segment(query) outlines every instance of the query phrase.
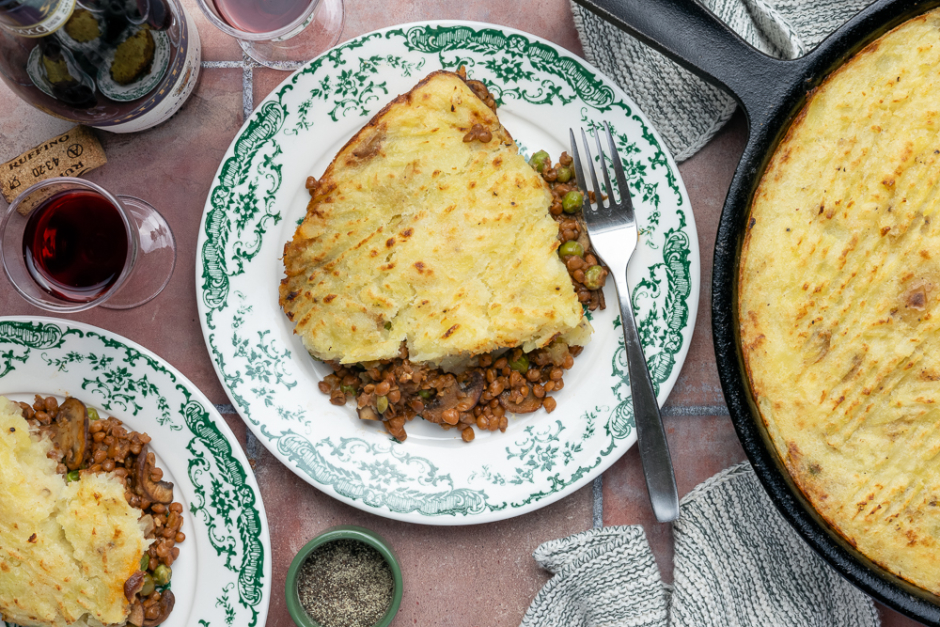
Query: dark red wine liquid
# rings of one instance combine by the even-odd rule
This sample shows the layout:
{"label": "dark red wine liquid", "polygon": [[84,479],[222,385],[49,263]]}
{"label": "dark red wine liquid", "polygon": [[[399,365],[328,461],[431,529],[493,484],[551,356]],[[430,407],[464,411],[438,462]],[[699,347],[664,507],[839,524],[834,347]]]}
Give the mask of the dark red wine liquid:
{"label": "dark red wine liquid", "polygon": [[112,286],[121,274],[127,260],[128,246],[127,232],[119,210],[107,199],[93,191],[75,190],[57,194],[42,203],[30,213],[24,233],[23,252],[29,272],[40,287],[57,298],[72,302],[88,302],[100,296]]}
{"label": "dark red wine liquid", "polygon": [[215,0],[215,4],[223,20],[235,29],[251,33],[265,33],[277,30],[288,25],[300,17],[311,4],[311,0]]}

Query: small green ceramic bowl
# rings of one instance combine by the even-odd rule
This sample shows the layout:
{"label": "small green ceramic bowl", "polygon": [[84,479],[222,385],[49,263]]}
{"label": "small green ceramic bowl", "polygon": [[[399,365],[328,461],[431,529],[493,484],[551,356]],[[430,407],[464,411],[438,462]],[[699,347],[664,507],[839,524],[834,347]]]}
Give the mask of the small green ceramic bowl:
{"label": "small green ceramic bowl", "polygon": [[379,534],[361,527],[348,525],[332,527],[311,540],[296,554],[289,567],[286,579],[286,601],[289,613],[297,627],[323,627],[307,614],[300,601],[298,590],[298,576],[300,569],[311,552],[322,545],[336,540],[352,540],[361,542],[374,548],[382,555],[391,570],[394,582],[392,600],[385,614],[372,627],[387,627],[395,617],[401,604],[403,589],[403,579],[399,563],[390,545]]}

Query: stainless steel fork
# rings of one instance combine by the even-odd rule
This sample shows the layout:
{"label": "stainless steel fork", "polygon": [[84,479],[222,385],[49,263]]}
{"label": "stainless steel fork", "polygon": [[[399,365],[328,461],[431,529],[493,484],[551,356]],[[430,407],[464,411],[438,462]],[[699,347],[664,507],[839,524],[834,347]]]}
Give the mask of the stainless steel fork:
{"label": "stainless steel fork", "polygon": [[679,513],[677,489],[667,442],[655,391],[639,337],[627,282],[627,266],[638,244],[638,228],[628,185],[609,125],[606,123],[606,133],[620,200],[616,203],[600,138],[600,129],[595,128],[595,138],[605,185],[603,190],[599,184],[586,134],[582,127],[581,135],[589,166],[595,197],[596,209],[592,205],[573,128],[570,132],[571,146],[577,180],[584,193],[582,212],[593,249],[610,270],[618,294],[628,367],[638,446],[652,508],[658,521],[667,522],[675,520]]}

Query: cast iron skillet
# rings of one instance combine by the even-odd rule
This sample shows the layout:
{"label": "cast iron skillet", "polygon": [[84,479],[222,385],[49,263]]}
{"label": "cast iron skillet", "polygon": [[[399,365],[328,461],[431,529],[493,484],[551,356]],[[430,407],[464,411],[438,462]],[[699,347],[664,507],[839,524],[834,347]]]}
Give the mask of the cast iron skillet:
{"label": "cast iron skillet", "polygon": [[769,159],[793,117],[802,108],[809,91],[856,52],[893,27],[940,4],[940,0],[879,0],[861,12],[806,56],[787,61],[770,58],[753,48],[694,0],[574,0],[669,57],[702,78],[730,92],[744,109],[749,123],[749,138],[727,195],[719,225],[714,258],[712,308],[714,344],[721,383],[734,425],[749,459],[772,500],[798,533],[848,580],[882,602],[917,620],[940,625],[940,598],[895,577],[860,554],[822,520],[792,482],[771,444],[752,398],[743,365],[737,328],[737,268],[752,196]]}

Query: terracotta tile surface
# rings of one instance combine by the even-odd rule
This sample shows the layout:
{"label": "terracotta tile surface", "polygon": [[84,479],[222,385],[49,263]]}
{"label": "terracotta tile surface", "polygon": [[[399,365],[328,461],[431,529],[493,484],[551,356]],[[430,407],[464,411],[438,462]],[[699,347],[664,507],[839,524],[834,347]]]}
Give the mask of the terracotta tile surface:
{"label": "terracotta tile surface", "polygon": [[[296,551],[316,535],[334,525],[355,524],[375,530],[392,544],[402,566],[405,590],[400,612],[393,625],[432,625],[446,627],[484,627],[502,625],[517,625],[532,599],[548,578],[530,557],[533,550],[543,542],[591,528],[592,488],[587,487],[554,504],[528,515],[493,524],[461,527],[429,527],[387,520],[340,503],[308,485],[279,463],[262,446],[251,450],[257,456],[256,475],[261,486],[271,528],[274,571],[272,604],[267,625],[271,627],[289,627],[293,624],[283,605],[285,573]],[[497,591],[492,595],[481,594],[482,590]]]}
{"label": "terracotta tile surface", "polygon": [[377,29],[396,24],[432,20],[465,20],[491,23],[516,28],[544,38],[575,52],[581,55],[581,49],[574,26],[568,0],[543,0],[539,2],[524,2],[477,0],[454,2],[450,0],[425,0],[421,1],[393,0],[389,2],[359,2],[347,0],[347,17],[343,40]]}
{"label": "terracotta tile surface", "polygon": [[291,75],[287,72],[263,67],[257,67],[253,69],[253,103],[255,107],[282,82]]}
{"label": "terracotta tile surface", "polygon": [[692,158],[680,165],[680,171],[691,201],[697,226],[701,266],[701,288],[697,319],[689,352],[679,378],[668,402],[670,406],[687,407],[724,408],[724,401],[718,378],[713,349],[711,326],[711,288],[712,260],[718,220],[739,156],[743,150],[746,139],[746,125],[743,114],[738,112],[721,133]]}
{"label": "terracotta tile surface", "polygon": [[[664,419],[673,459],[680,498],[704,480],[746,458],[737,439],[730,419],[726,416],[674,416]],[[634,447],[605,473],[603,479],[604,525],[642,525],[655,555],[664,581],[672,582],[672,526],[657,523],[651,511],[638,451]]]}
{"label": "terracotta tile surface", "polygon": [[[318,532],[337,524],[360,524],[379,531],[393,544],[403,565],[407,591],[395,626],[511,627],[518,624],[528,604],[548,578],[531,560],[531,552],[539,543],[591,528],[594,497],[591,485],[538,512],[500,523],[469,527],[427,527],[386,520],[344,505],[304,483],[279,463],[251,436],[230,409],[204,346],[195,303],[195,244],[204,202],[222,156],[243,121],[246,103],[252,107],[289,75],[283,71],[241,67],[242,55],[236,42],[211,27],[192,0],[183,0],[198,26],[207,63],[194,96],[172,120],[148,132],[126,136],[99,133],[111,162],[87,177],[119,193],[135,194],[156,205],[171,223],[179,246],[177,269],[166,291],[149,305],[129,312],[97,310],[67,317],[95,324],[124,335],[155,351],[183,372],[219,406],[253,461],[272,530],[273,594],[267,625],[285,627],[292,625],[283,602],[283,580],[293,553]],[[745,140],[746,128],[740,113],[701,153],[679,167],[691,198],[698,229],[702,272],[701,297],[691,350],[666,409],[666,425],[681,495],[720,470],[745,459],[725,409],[715,367],[710,330],[711,260],[717,222],[726,191]],[[536,3],[475,0],[459,3],[442,0],[347,0],[347,21],[342,40],[396,23],[434,19],[461,19],[498,23],[531,32],[576,52],[581,52],[567,0],[546,0]],[[670,527],[653,522],[637,453],[634,448],[605,473],[603,480],[603,521],[605,525],[643,524],[666,581],[672,580]],[[71,127],[26,106],[0,82],[0,162]],[[0,314],[42,315],[20,300],[0,276]],[[882,607],[884,625],[898,627],[916,624]]]}
{"label": "terracotta tile surface", "polygon": [[[194,269],[198,227],[210,184],[224,153],[242,121],[241,69],[217,69],[204,72],[194,94],[171,120],[146,132],[130,135],[97,132],[109,160],[107,164],[85,176],[115,193],[136,196],[153,204],[166,218],[176,238],[178,251],[177,265],[169,284],[162,294],[142,308],[129,311],[116,311],[99,308],[80,313],[60,316],[107,328],[149,348],[178,368],[216,403],[227,402],[205,350],[196,310]],[[54,130],[41,131],[34,128],[16,138],[17,145],[8,150],[10,157],[72,126],[37,113],[35,126]],[[14,291],[4,276],[0,294],[0,310],[5,315],[48,315],[25,303]],[[10,92],[0,85],[5,97]],[[20,103],[7,97],[7,102]]]}

